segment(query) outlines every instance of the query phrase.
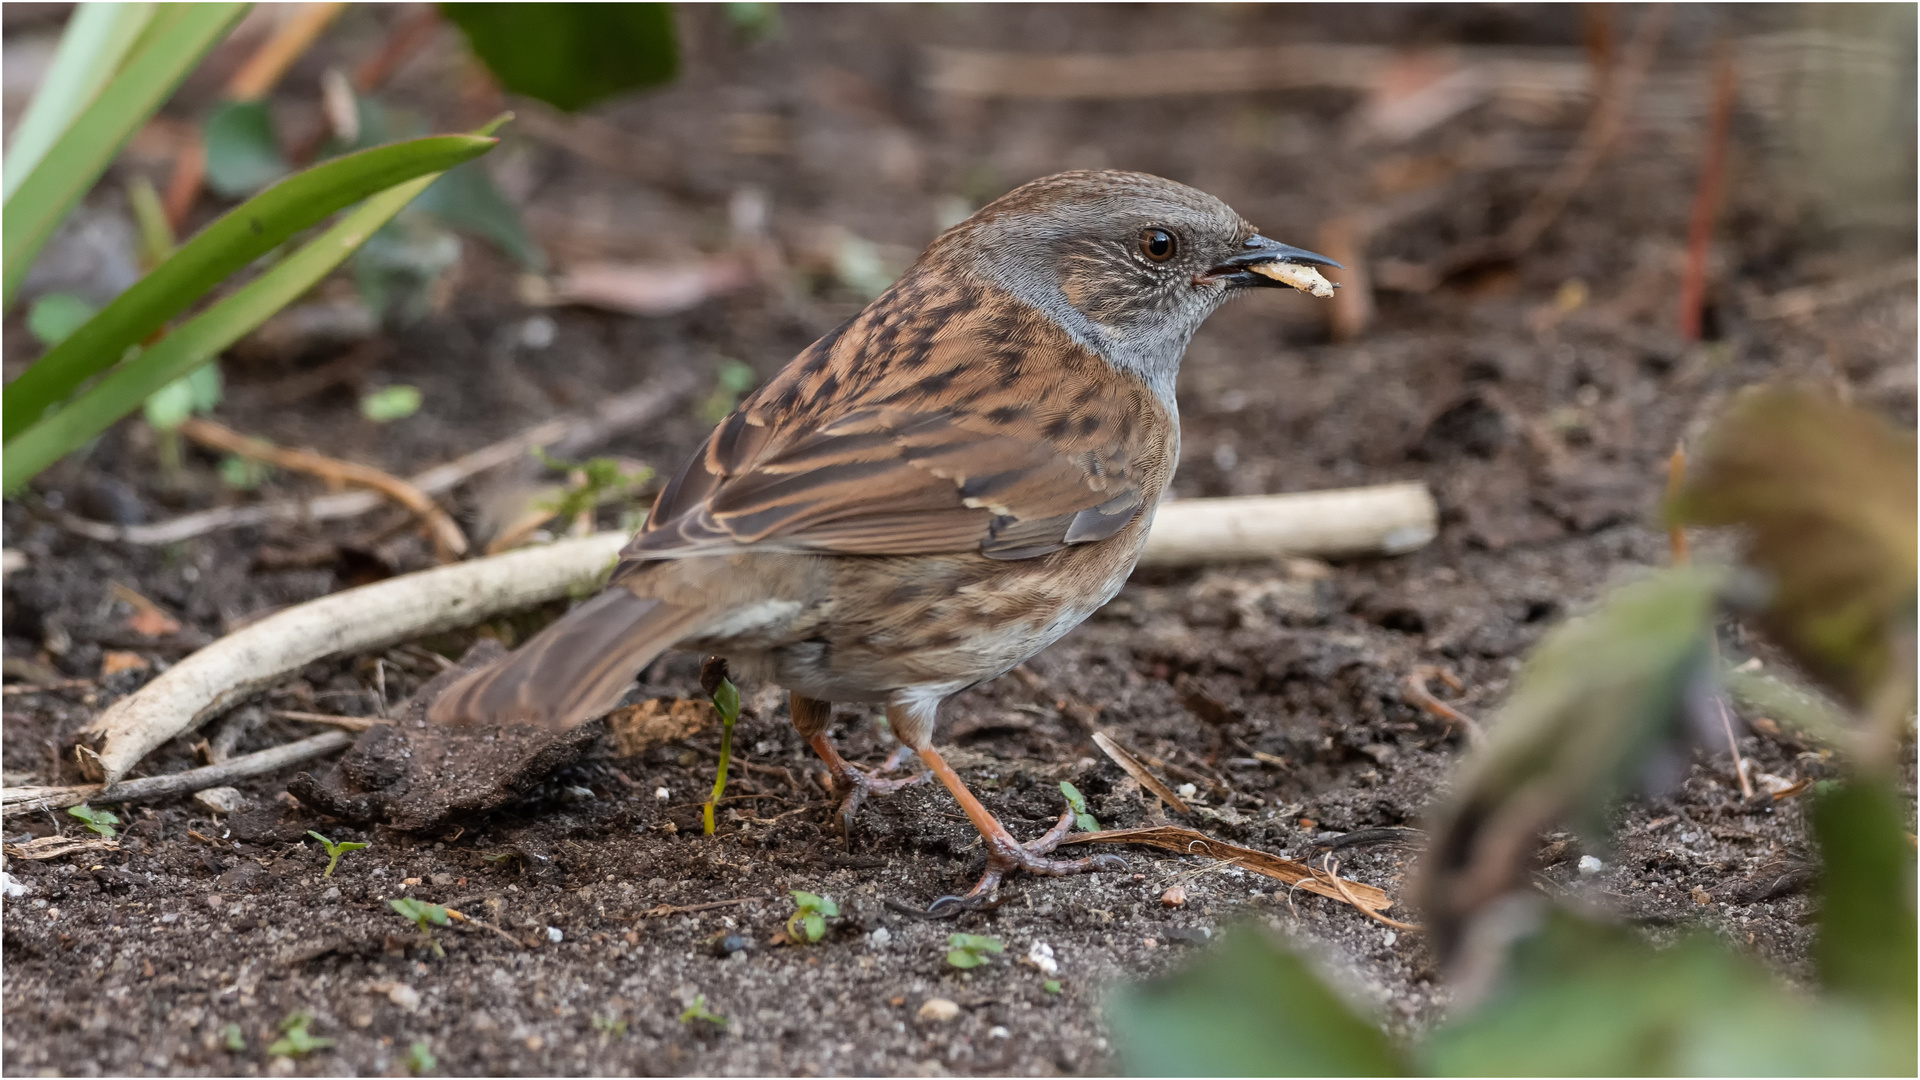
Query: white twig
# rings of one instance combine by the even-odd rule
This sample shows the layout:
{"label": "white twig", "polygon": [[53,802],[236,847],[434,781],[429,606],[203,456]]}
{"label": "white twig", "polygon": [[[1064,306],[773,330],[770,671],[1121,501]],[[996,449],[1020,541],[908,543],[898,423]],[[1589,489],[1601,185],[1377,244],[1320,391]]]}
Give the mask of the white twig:
{"label": "white twig", "polygon": [[[562,597],[603,573],[629,537],[623,532],[605,532],[389,579],[292,607],[246,626],[191,655],[134,694],[115,703],[82,732],[81,766],[110,782],[122,776],[147,753],[308,664],[328,656],[379,648]],[[1143,562],[1153,565],[1185,565],[1288,555],[1325,556],[1402,553],[1423,545],[1434,537],[1438,511],[1423,485],[1414,483],[1308,494],[1173,502],[1160,507]]]}
{"label": "white twig", "polygon": [[71,807],[85,803],[107,804],[148,801],[207,789],[298,764],[350,745],[355,737],[344,732],[329,732],[200,768],[153,777],[145,777],[110,786],[101,784],[57,787],[29,787],[0,789],[0,815],[9,816],[43,809]]}

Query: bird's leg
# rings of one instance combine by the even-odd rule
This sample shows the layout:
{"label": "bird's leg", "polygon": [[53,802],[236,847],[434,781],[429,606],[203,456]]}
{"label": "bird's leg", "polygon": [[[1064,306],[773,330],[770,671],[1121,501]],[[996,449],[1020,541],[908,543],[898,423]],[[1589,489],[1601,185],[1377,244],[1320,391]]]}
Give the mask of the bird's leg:
{"label": "bird's leg", "polygon": [[826,730],[831,716],[832,704],[806,698],[796,693],[790,696],[790,709],[793,725],[828,767],[839,802],[838,814],[843,834],[850,836],[857,811],[869,795],[890,793],[908,785],[926,780],[929,774],[923,773],[907,778],[886,778],[881,775],[898,767],[908,747],[901,746],[878,771],[869,773],[854,766],[841,756]]}
{"label": "bird's leg", "polygon": [[988,851],[987,868],[978,882],[963,896],[939,897],[927,910],[930,915],[954,914],[987,898],[1008,872],[1016,869],[1047,876],[1062,876],[1102,870],[1125,870],[1127,865],[1120,857],[1108,854],[1069,860],[1046,858],[1068,834],[1073,824],[1073,810],[1067,808],[1052,828],[1034,840],[1021,843],[983,805],[954,770],[930,744],[933,708],[922,701],[895,702],[889,705],[888,720],[901,740],[913,748],[935,777],[950,791],[984,840]]}

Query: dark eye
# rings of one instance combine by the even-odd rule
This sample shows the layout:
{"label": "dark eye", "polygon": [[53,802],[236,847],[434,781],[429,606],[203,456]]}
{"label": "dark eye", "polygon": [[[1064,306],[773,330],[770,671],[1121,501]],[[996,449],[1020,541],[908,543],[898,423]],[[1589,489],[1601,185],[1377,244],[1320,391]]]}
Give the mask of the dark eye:
{"label": "dark eye", "polygon": [[1155,262],[1165,262],[1175,254],[1177,247],[1175,237],[1165,229],[1149,228],[1142,231],[1140,235],[1140,249],[1145,256]]}

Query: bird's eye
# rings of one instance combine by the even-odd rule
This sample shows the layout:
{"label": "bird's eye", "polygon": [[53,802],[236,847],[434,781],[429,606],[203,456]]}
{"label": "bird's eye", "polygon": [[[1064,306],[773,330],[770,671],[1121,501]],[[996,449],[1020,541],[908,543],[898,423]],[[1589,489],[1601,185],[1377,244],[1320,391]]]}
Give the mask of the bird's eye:
{"label": "bird's eye", "polygon": [[1155,262],[1165,262],[1175,254],[1177,246],[1175,238],[1167,229],[1149,228],[1142,231],[1140,235],[1140,249],[1147,258]]}

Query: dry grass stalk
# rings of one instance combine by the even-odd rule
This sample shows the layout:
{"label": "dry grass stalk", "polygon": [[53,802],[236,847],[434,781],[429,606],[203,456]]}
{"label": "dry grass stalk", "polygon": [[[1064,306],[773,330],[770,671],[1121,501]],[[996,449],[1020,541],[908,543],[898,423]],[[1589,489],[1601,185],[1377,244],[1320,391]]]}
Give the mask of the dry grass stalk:
{"label": "dry grass stalk", "polygon": [[1183,814],[1191,814],[1193,809],[1155,775],[1133,754],[1122,746],[1104,731],[1095,731],[1092,736],[1092,740],[1098,748],[1151,793],[1172,808]]}

